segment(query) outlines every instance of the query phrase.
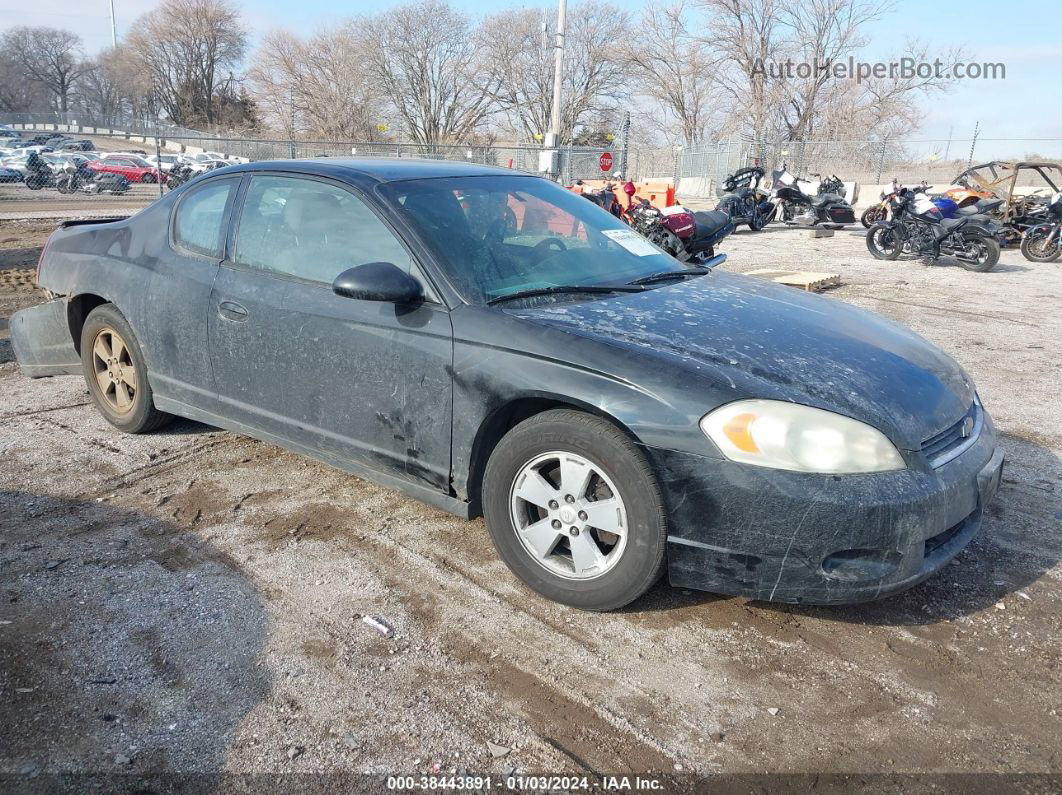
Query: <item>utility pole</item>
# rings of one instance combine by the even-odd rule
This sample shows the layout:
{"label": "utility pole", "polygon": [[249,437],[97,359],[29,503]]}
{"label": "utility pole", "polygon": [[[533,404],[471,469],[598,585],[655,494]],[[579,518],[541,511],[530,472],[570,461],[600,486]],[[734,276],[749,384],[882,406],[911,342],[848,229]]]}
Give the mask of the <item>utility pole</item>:
{"label": "utility pole", "polygon": [[545,141],[547,148],[557,147],[562,130],[561,103],[563,55],[566,21],[566,0],[559,0],[554,63],[554,78],[550,129],[546,136]]}
{"label": "utility pole", "polygon": [[114,5],[114,0],[109,0],[110,21],[112,44],[112,48],[116,48],[117,44]]}

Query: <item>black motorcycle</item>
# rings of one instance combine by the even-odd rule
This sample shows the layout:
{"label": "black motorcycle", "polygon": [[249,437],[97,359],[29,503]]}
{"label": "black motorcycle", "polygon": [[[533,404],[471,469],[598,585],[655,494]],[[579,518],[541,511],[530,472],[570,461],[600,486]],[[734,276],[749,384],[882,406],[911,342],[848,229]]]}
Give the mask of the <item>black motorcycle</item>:
{"label": "black motorcycle", "polygon": [[878,220],[866,233],[866,244],[871,255],[881,260],[897,260],[902,253],[913,253],[929,264],[943,255],[954,257],[967,270],[982,272],[990,271],[999,260],[1001,250],[1000,241],[1004,233],[1002,225],[985,215],[967,215],[947,220],[922,189],[901,188],[891,208],[891,220]]}
{"label": "black motorcycle", "polygon": [[772,183],[776,204],[776,216],[789,225],[812,226],[821,225],[827,228],[840,228],[856,221],[852,206],[844,199],[844,184],[835,174],[821,181],[817,194],[811,195],[800,187],[800,181],[788,172],[784,163],[781,168],[772,172]]}
{"label": "black motorcycle", "polygon": [[86,163],[75,165],[69,165],[55,178],[55,186],[59,193],[66,194],[72,194],[79,191],[91,194],[101,194],[105,193],[115,195],[126,193],[129,189],[129,180],[122,175],[104,172],[97,173],[88,168]]}
{"label": "black motorcycle", "polygon": [[32,190],[39,190],[45,187],[51,187],[55,185],[56,176],[50,165],[38,156],[36,152],[32,152],[27,160],[25,182],[26,187]]}
{"label": "black motorcycle", "polygon": [[766,173],[761,167],[750,167],[742,169],[727,177],[723,184],[724,193],[717,204],[716,210],[725,212],[732,218],[735,225],[747,223],[751,231],[760,231],[773,217],[774,210],[767,193],[759,189],[759,182]]}
{"label": "black motorcycle", "polygon": [[193,175],[192,169],[188,164],[180,162],[175,162],[171,167],[168,173],[168,177],[166,184],[169,190],[173,190],[190,180]]}
{"label": "black motorcycle", "polygon": [[1047,263],[1057,261],[1062,254],[1062,190],[1055,193],[1047,203],[1047,216],[1045,222],[1034,225],[1026,229],[1022,237],[1021,250],[1024,257],[1030,261]]}

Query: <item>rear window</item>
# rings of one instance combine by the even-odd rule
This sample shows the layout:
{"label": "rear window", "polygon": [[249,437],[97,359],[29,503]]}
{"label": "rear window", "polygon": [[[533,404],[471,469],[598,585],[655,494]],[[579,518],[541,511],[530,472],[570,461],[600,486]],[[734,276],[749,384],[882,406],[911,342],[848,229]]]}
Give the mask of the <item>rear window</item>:
{"label": "rear window", "polygon": [[181,248],[212,259],[222,259],[224,252],[224,228],[225,214],[238,182],[235,178],[211,181],[186,194],[178,204],[174,226],[174,241]]}

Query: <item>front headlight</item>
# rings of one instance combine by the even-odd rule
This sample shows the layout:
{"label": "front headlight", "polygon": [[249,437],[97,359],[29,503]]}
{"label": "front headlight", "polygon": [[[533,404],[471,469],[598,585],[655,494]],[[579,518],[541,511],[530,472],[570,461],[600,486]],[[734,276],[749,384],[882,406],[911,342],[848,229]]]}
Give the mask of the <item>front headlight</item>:
{"label": "front headlight", "polygon": [[865,473],[905,469],[905,463],[895,446],[877,429],[851,418],[824,410],[782,401],[753,399],[733,402],[711,412],[700,420],[700,428],[730,460],[771,468],[803,472],[828,473]]}

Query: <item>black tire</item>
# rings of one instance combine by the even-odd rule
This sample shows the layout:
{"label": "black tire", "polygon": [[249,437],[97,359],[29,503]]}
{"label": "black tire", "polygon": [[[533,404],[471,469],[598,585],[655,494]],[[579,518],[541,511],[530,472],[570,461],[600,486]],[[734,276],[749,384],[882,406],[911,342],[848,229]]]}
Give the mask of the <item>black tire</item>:
{"label": "black tire", "polygon": [[862,226],[868,229],[880,220],[885,220],[886,214],[880,205],[875,205],[865,210],[860,219]]}
{"label": "black tire", "polygon": [[1052,248],[1046,250],[1041,241],[1052,232],[1048,229],[1048,232],[1041,232],[1031,235],[1026,235],[1022,237],[1020,248],[1022,255],[1028,260],[1033,262],[1050,263],[1058,260],[1062,253],[1062,248],[1057,237]]}
{"label": "black tire", "polygon": [[[150,432],[159,428],[172,420],[173,416],[155,408],[144,357],[131,327],[119,310],[112,304],[104,304],[90,311],[82,329],[80,347],[83,373],[91,397],[97,408],[108,422],[123,432],[134,434]],[[118,411],[104,394],[96,375],[97,360],[93,348],[99,334],[107,329],[119,334],[127,351],[129,363],[134,367],[137,375],[137,387],[131,401],[132,405],[126,412]]]}
{"label": "black tire", "polygon": [[157,181],[154,175],[150,173],[146,173],[141,176],[140,181],[143,184],[153,184]]}
{"label": "black tire", "polygon": [[[560,409],[540,413],[511,429],[492,452],[483,478],[482,501],[484,516],[496,550],[512,572],[532,590],[551,600],[586,610],[603,611],[618,609],[638,598],[658,580],[664,571],[667,530],[667,520],[662,494],[647,459],[629,438],[613,424],[601,418],[574,410]],[[604,572],[590,579],[570,579],[555,573],[532,556],[518,537],[510,506],[510,496],[518,475],[529,462],[549,452],[569,452],[583,457],[615,483],[627,514],[627,541],[617,561]]]}
{"label": "black tire", "polygon": [[26,179],[25,186],[31,190],[38,190],[42,189],[43,185],[43,181],[36,178]]}
{"label": "black tire", "polygon": [[767,223],[767,220],[759,208],[754,206],[751,217],[748,223],[748,226],[751,231],[756,232],[761,231]]}
{"label": "black tire", "polygon": [[963,236],[969,243],[980,247],[982,252],[976,261],[961,259],[959,261],[964,269],[976,272],[988,272],[998,263],[1001,252],[1001,246],[996,239],[981,234],[971,233]]}
{"label": "black tire", "polygon": [[903,251],[904,243],[896,228],[873,226],[866,233],[866,243],[868,250],[875,259],[891,261],[897,260]]}

